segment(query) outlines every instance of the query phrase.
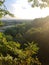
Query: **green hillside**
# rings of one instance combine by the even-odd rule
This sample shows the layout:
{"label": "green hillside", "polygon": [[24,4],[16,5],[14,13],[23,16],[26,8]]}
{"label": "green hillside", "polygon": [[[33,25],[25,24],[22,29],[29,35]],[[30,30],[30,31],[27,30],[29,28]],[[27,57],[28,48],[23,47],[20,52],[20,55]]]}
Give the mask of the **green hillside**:
{"label": "green hillside", "polygon": [[[5,25],[7,23],[9,24],[3,26],[9,26],[5,28],[3,32],[0,32],[0,55],[3,62],[5,61],[6,63],[8,61],[9,63],[14,63],[13,62],[17,65],[19,64],[17,63],[21,63],[19,65],[21,64],[22,65],[24,64],[25,65],[24,61],[25,63],[25,60],[28,65],[33,65],[31,64],[37,65],[35,64],[40,65],[42,62],[42,65],[46,65],[48,63],[49,65],[49,56],[48,58],[49,54],[49,49],[48,51],[49,47],[49,17],[45,17],[47,18],[41,18],[33,20],[28,21],[30,20],[26,21],[25,19],[24,21],[22,20],[23,21],[19,20],[19,21],[14,20],[11,22],[5,22],[4,20]],[[11,62],[10,61],[5,58],[7,58],[11,60]],[[15,57],[17,60],[18,61],[15,61]],[[1,28],[2,29],[5,27]],[[38,59],[39,57],[39,61]],[[7,64],[9,65],[11,64]],[[13,26],[10,26],[11,25]]]}

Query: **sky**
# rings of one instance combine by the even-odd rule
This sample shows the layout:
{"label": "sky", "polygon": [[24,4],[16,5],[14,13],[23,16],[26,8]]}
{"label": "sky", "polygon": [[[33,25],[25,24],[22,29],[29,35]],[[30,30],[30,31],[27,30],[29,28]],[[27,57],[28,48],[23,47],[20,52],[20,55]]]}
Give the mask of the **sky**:
{"label": "sky", "polygon": [[[14,19],[33,19],[43,17],[45,17],[49,15],[49,8],[48,7],[40,9],[40,7],[37,8],[36,6],[35,8],[31,7],[31,3],[28,2],[28,0],[6,0],[5,4],[7,8],[11,13],[15,15]],[[3,18],[12,18],[10,16],[6,16]]]}

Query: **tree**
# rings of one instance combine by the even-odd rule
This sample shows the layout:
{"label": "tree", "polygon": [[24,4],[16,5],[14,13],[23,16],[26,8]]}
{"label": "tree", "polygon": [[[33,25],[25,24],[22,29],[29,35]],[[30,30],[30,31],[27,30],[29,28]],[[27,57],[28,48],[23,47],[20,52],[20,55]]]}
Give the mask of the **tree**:
{"label": "tree", "polygon": [[1,18],[6,15],[8,14],[9,15],[13,17],[13,16],[14,15],[9,12],[4,4],[5,0],[0,0],[0,18]]}
{"label": "tree", "polygon": [[36,7],[35,6],[39,7],[40,5],[40,8],[47,7],[49,7],[49,0],[28,0],[28,2],[32,2],[32,7]]}
{"label": "tree", "polygon": [[[6,64],[11,65],[41,65],[41,64],[36,56],[34,58],[34,55],[36,55],[39,49],[36,44],[32,43],[30,43],[26,44],[26,47],[24,49],[22,48],[20,43],[13,41],[11,36],[9,35],[10,36],[5,36],[3,32],[2,34],[0,31],[0,65],[8,65]],[[5,0],[0,0],[0,18],[6,15],[6,14],[10,14],[8,15],[13,16],[13,14],[12,14],[7,10],[5,5],[4,4]],[[21,36],[20,35],[20,37],[21,37]],[[10,39],[9,40],[9,38],[10,38]],[[24,44],[24,46],[25,46],[25,45]],[[7,55],[8,54],[10,55]],[[14,58],[14,56],[15,56],[15,57]]]}
{"label": "tree", "polygon": [[[39,62],[39,60],[36,55],[38,53],[39,48],[36,43],[32,42],[27,44],[25,43],[24,46],[26,47],[24,49],[21,47],[21,43],[18,42],[14,42],[14,41],[7,41],[6,36],[3,33],[0,33],[0,62],[1,64],[0,65],[41,65],[41,63]],[[12,64],[10,64],[11,62]],[[13,62],[15,62],[13,63]],[[16,61],[15,60],[16,60]],[[8,63],[8,64],[7,64]],[[16,64],[15,64],[16,63]]]}

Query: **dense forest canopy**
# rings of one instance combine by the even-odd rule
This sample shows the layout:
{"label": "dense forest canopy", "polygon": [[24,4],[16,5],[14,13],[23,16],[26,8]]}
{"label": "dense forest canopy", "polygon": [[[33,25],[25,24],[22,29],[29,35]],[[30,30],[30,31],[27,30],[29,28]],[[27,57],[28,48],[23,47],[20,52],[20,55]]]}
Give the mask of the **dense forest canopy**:
{"label": "dense forest canopy", "polygon": [[[6,35],[6,39],[9,40],[9,41],[12,40],[16,42],[18,41],[19,43],[21,43],[21,46],[24,49],[24,45],[27,45],[25,43],[27,43],[30,42],[30,44],[32,44],[32,41],[34,41],[34,44],[36,44],[37,43],[39,47],[39,56],[38,56],[42,62],[43,65],[49,65],[49,58],[48,57],[49,56],[49,50],[48,49],[49,49],[49,16],[44,18],[39,18],[39,19],[36,19],[32,21],[27,21],[26,23],[25,21],[22,21],[22,23],[18,21],[19,24],[16,25],[16,27],[12,27],[5,30],[4,35]],[[38,55],[38,52],[37,55],[33,55],[34,58],[36,56]],[[35,43],[35,42],[37,42]],[[12,37],[11,37],[12,36]],[[24,45],[23,44],[24,44]],[[32,46],[32,45],[31,45]],[[30,47],[29,48],[30,48]],[[31,52],[30,52],[31,53]]]}
{"label": "dense forest canopy", "polygon": [[[7,28],[4,32],[0,32],[0,61],[1,61],[0,65],[5,65],[3,64],[7,65],[6,63],[8,63],[8,65],[12,65],[16,64],[14,65],[21,65],[19,64],[24,65],[30,65],[34,64],[35,65],[35,64],[40,65],[42,64],[40,63],[38,58],[37,55],[39,48],[37,43],[32,42],[30,43],[29,41],[25,40],[26,39],[22,36],[26,35],[23,33],[25,33],[27,29],[24,27],[27,26],[25,23],[20,23],[22,24],[16,24],[16,27]],[[9,62],[9,60],[10,60],[10,61]],[[13,63],[13,62],[14,62],[15,63]]]}
{"label": "dense forest canopy", "polygon": [[[47,34],[46,34],[49,28],[49,27],[47,27],[45,28],[46,25],[49,24],[49,21],[47,24],[45,20],[48,19],[47,20],[48,22],[49,18],[47,19],[46,17],[46,19],[38,19],[40,20],[36,19],[32,22],[31,21],[29,22],[24,23],[24,22],[20,24],[20,23],[15,25],[15,27],[12,27],[4,29],[3,28],[4,32],[0,32],[0,65],[8,65],[6,64],[11,65],[21,65],[19,64],[24,65],[41,65],[41,64],[37,56],[38,56],[38,51],[40,51],[41,54],[39,54],[40,57],[41,55],[40,59],[44,64],[44,60],[46,63],[46,60],[48,60],[43,58],[47,58],[48,53],[47,55],[42,53],[45,53],[45,51],[49,53],[49,51],[46,50],[46,47],[48,49],[46,46],[49,42],[48,40],[49,38],[47,39],[49,33]],[[32,7],[41,7],[39,8],[48,7],[49,5],[49,0],[28,0],[28,2],[32,2]],[[1,18],[6,15],[8,14],[8,15],[12,16],[14,15],[10,13],[7,9],[5,3],[4,5],[5,0],[0,0],[0,18]],[[1,27],[1,26],[5,26],[5,24],[3,24],[0,20],[0,29]],[[37,42],[36,44],[37,41],[40,45],[39,44],[40,48],[39,49]],[[46,24],[43,26],[43,25],[45,22]],[[43,22],[38,22],[41,21]],[[42,24],[42,28],[41,26]]]}
{"label": "dense forest canopy", "polygon": [[[8,34],[6,35],[6,33],[5,32],[0,32],[0,65],[32,65],[32,64],[34,65],[37,64],[37,65],[41,65],[41,64],[36,56],[38,52],[39,48],[36,43],[33,43],[33,42],[30,43],[30,42],[27,41],[25,44],[23,43],[23,44],[21,44],[22,43],[21,40],[23,41],[23,38],[21,34],[19,33],[19,31],[23,34],[24,30],[22,31],[19,29],[19,26],[18,26],[18,29],[16,29],[15,31],[14,30],[12,31],[13,28],[11,30],[12,31],[12,35],[10,35],[11,34],[11,32],[9,31],[10,33],[7,32]],[[0,0],[0,18],[2,18],[3,16],[7,15],[7,14],[11,16],[13,16],[13,14],[12,14],[7,10],[6,6],[4,5],[5,0]],[[0,22],[1,25],[0,26],[2,26],[2,25],[5,26]],[[16,35],[17,38],[15,38],[15,35]],[[19,39],[21,43],[19,43]],[[25,39],[24,42],[25,42]],[[21,27],[21,25],[20,26]],[[7,30],[8,31],[8,29]],[[18,32],[16,33],[16,32]],[[10,34],[8,35],[8,34]],[[23,25],[22,25],[23,26]],[[19,29],[19,30],[18,29]],[[15,34],[14,33],[15,33]],[[18,34],[17,34],[18,33]],[[20,39],[21,38],[21,39]]]}

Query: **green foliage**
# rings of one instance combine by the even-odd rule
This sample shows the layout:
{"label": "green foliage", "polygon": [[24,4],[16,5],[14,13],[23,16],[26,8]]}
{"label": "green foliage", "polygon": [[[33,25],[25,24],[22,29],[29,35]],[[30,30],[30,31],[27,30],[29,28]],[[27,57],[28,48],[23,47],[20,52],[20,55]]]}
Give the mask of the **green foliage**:
{"label": "green foliage", "polygon": [[[39,18],[39,19],[36,19],[32,21],[28,21],[28,23],[26,22],[26,23],[24,21],[21,24],[18,22],[19,25],[16,24],[16,27],[13,28],[14,27],[10,28],[10,30],[9,29],[5,29],[9,31],[4,33],[6,33],[6,35],[11,35],[13,39],[15,42],[18,42],[21,41],[21,48],[23,48],[24,49],[27,46],[25,45],[25,47],[24,47],[24,44],[27,44],[28,42],[31,42],[32,43],[33,40],[33,41],[38,43],[40,49],[39,49],[39,53],[37,52],[38,54],[37,55],[38,55],[38,57],[39,57],[42,63],[45,65],[47,65],[47,63],[49,64],[48,60],[49,61],[48,56],[49,56],[48,52],[49,53],[49,50],[48,49],[49,49],[49,16],[44,18]],[[24,22],[25,23],[25,25],[21,25]],[[36,55],[32,57],[35,57]],[[11,35],[11,33],[13,34]],[[23,40],[24,38],[25,40]],[[22,41],[24,42],[22,43]],[[12,32],[11,29],[12,29]],[[23,57],[20,55],[20,56]],[[29,22],[31,22],[29,23]],[[15,35],[13,36],[13,35]],[[11,31],[11,32],[10,31]],[[14,31],[14,32],[13,32]],[[10,33],[9,32],[10,32]],[[22,41],[21,40],[22,40]],[[22,53],[23,54],[23,53]],[[25,56],[25,55],[24,55]],[[46,60],[47,60],[47,61]],[[45,62],[44,61],[45,61]]]}
{"label": "green foliage", "polygon": [[5,36],[7,41],[12,41],[13,39],[14,38],[10,35],[7,35]]}
{"label": "green foliage", "polygon": [[[31,57],[25,60],[21,60],[16,58],[13,59],[13,57],[9,55],[8,54],[5,58],[3,55],[1,55],[0,60],[0,65],[34,65],[34,61],[35,62],[37,63],[37,61],[38,61],[38,65],[42,65],[41,64],[38,60],[38,57],[37,59],[36,57],[36,61],[32,58]],[[32,61],[32,62],[31,63],[31,61]]]}
{"label": "green foliage", "polygon": [[[33,1],[32,6],[33,7],[39,7],[40,5],[40,8],[47,7],[49,7],[49,0],[27,0],[30,2],[32,2]],[[41,1],[41,2],[40,3],[40,1]]]}
{"label": "green foliage", "polygon": [[6,1],[4,0],[0,0],[0,6],[2,6],[2,4]]}
{"label": "green foliage", "polygon": [[4,26],[4,24],[1,20],[0,22],[0,26]]}
{"label": "green foliage", "polygon": [[[18,42],[16,42],[13,40],[15,36],[16,35],[16,38],[18,38],[20,40],[20,38],[22,39],[22,35],[24,35],[24,30],[25,30],[25,28],[22,28],[22,26],[19,27],[18,25],[18,27],[17,30],[14,31],[12,31],[12,35],[10,31],[9,34],[7,36],[4,33],[0,33],[0,65],[35,65],[36,64],[36,65],[41,65],[41,64],[36,56],[34,57],[34,55],[36,55],[39,49],[36,44],[34,44],[33,42],[32,43],[28,43],[24,45],[24,44],[22,45],[23,47],[21,47],[21,43]],[[5,7],[4,2],[5,2],[5,0],[2,1],[2,0],[0,1],[0,18],[2,18],[3,16],[7,15],[8,13],[10,16],[13,16],[13,14],[10,13],[7,9],[5,9],[6,7]],[[22,34],[22,29],[24,29]],[[18,35],[16,35],[19,32],[19,34]],[[5,8],[2,8],[2,6]],[[21,31],[20,28],[22,28]],[[2,25],[2,23],[0,23]],[[17,30],[19,31],[17,32]],[[15,33],[14,35],[13,33]],[[9,35],[10,33],[11,35]],[[32,1],[32,0],[31,0]],[[36,3],[35,3],[36,4]],[[16,32],[15,31],[16,31]],[[21,34],[20,34],[21,33]],[[24,48],[23,48],[24,47]],[[8,55],[7,55],[8,54]]]}
{"label": "green foliage", "polygon": [[28,2],[34,1],[32,0],[28,0]]}
{"label": "green foliage", "polygon": [[[41,65],[41,64],[36,56],[36,55],[38,52],[39,48],[36,43],[32,43],[34,42],[30,43],[25,44],[27,43],[23,44],[24,48],[22,46],[21,48],[21,43],[13,41],[12,36],[8,35],[7,36],[3,33],[0,33],[0,65],[8,65],[6,64],[11,65],[21,65],[19,64],[24,65],[35,65],[33,64]],[[35,54],[35,58],[34,56]],[[9,38],[10,38],[10,39],[9,40]]]}
{"label": "green foliage", "polygon": [[1,0],[0,3],[0,18],[2,18],[4,16],[8,14],[9,15],[13,17],[15,16],[9,12],[4,4],[5,0]]}

